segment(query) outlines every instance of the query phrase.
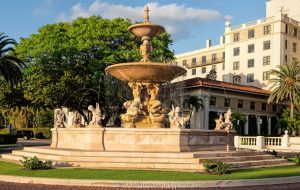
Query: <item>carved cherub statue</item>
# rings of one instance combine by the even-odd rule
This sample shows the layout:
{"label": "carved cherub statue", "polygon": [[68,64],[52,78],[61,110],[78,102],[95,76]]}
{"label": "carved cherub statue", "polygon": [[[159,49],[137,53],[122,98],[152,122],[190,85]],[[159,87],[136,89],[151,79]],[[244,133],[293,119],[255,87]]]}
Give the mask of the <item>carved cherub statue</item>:
{"label": "carved cherub statue", "polygon": [[148,39],[145,39],[140,47],[140,52],[142,56],[142,58],[141,62],[148,62],[150,61],[149,57],[151,53],[152,49],[152,48],[151,44]]}
{"label": "carved cherub statue", "polygon": [[218,119],[215,119],[216,125],[215,130],[221,130],[222,127],[224,123],[223,119],[223,115],[221,113]]}
{"label": "carved cherub statue", "polygon": [[55,109],[55,118],[54,127],[57,128],[63,128],[64,126],[64,125],[63,121],[65,120],[65,116],[62,110],[60,109]]}
{"label": "carved cherub statue", "polygon": [[72,125],[73,128],[80,128],[81,126],[81,116],[79,112],[78,111],[74,111],[76,112],[73,112]]}
{"label": "carved cherub statue", "polygon": [[104,115],[101,114],[101,111],[99,103],[96,103],[96,107],[94,109],[93,105],[88,106],[88,110],[92,112],[92,119],[89,123],[88,127],[102,127],[101,122],[102,119],[104,119]]}
{"label": "carved cherub statue", "polygon": [[175,107],[172,104],[172,110],[168,113],[169,117],[170,124],[170,128],[181,128],[185,127],[186,122],[190,119],[187,117],[183,117],[179,115],[180,111],[180,107],[173,108]]}

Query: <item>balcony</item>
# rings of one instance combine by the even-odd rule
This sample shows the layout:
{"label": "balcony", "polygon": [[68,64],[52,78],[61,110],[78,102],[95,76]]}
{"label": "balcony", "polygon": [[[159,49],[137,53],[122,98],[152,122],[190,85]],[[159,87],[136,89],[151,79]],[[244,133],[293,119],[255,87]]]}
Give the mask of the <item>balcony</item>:
{"label": "balcony", "polygon": [[224,57],[220,57],[218,58],[208,59],[204,62],[194,62],[194,63],[192,62],[187,64],[187,68],[190,68],[188,69],[192,68],[204,66],[215,64],[221,63],[225,62],[225,58]]}

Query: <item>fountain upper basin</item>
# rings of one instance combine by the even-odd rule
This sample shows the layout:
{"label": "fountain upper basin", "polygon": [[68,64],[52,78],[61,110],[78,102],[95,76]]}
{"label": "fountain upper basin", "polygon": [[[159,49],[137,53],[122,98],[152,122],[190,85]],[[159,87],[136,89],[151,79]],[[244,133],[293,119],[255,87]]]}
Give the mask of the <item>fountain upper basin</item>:
{"label": "fountain upper basin", "polygon": [[140,24],[136,24],[129,27],[128,30],[136,36],[140,38],[146,36],[151,38],[157,35],[159,35],[165,32],[165,30],[162,26],[150,23],[144,23]]}
{"label": "fountain upper basin", "polygon": [[164,83],[172,80],[177,77],[186,73],[186,69],[182,68],[183,67],[163,63],[151,62],[147,62],[143,63],[139,62],[134,62],[130,63],[124,63],[112,65],[106,68],[105,72],[111,75],[120,80],[128,82],[133,82],[131,81],[138,82],[160,83]]}

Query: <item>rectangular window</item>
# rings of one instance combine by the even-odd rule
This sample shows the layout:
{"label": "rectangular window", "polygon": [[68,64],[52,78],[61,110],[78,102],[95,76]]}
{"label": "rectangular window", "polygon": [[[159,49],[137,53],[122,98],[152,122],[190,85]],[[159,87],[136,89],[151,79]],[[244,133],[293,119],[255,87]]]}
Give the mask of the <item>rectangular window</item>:
{"label": "rectangular window", "polygon": [[288,47],[288,42],[289,41],[285,40],[285,48],[287,51]]}
{"label": "rectangular window", "polygon": [[224,100],[224,107],[230,107],[230,99],[226,98]]}
{"label": "rectangular window", "polygon": [[250,68],[254,67],[254,59],[249,59],[248,62],[248,68]]}
{"label": "rectangular window", "polygon": [[263,81],[269,80],[270,78],[270,71],[265,71],[267,72],[263,72]]}
{"label": "rectangular window", "polygon": [[196,58],[192,58],[192,65],[196,65]]}
{"label": "rectangular window", "polygon": [[240,66],[240,62],[234,62],[233,65],[233,70],[239,70]]}
{"label": "rectangular window", "polygon": [[212,61],[214,64],[217,60],[216,54],[212,54]]}
{"label": "rectangular window", "polygon": [[255,110],[255,102],[250,102],[250,108],[251,110]]}
{"label": "rectangular window", "polygon": [[216,97],[210,97],[209,104],[213,106],[217,105],[216,104]]}
{"label": "rectangular window", "polygon": [[289,27],[287,23],[285,26],[285,33],[288,34],[289,32]]}
{"label": "rectangular window", "polygon": [[223,52],[223,59],[225,59],[225,52]]}
{"label": "rectangular window", "polygon": [[174,62],[174,65],[178,65],[178,62]]}
{"label": "rectangular window", "polygon": [[183,66],[187,66],[187,61],[185,60],[183,60],[182,64],[183,62]]}
{"label": "rectangular window", "polygon": [[243,107],[243,100],[238,100],[238,102],[237,107],[242,109]]}
{"label": "rectangular window", "polygon": [[288,61],[288,56],[286,54],[285,56],[285,61],[286,65]]}
{"label": "rectangular window", "polygon": [[222,63],[222,70],[225,70],[225,63]]}
{"label": "rectangular window", "polygon": [[248,39],[256,37],[255,36],[255,30],[253,29],[249,30],[248,31]]}
{"label": "rectangular window", "polygon": [[264,56],[263,59],[263,65],[270,65],[270,56]]}
{"label": "rectangular window", "polygon": [[297,51],[297,43],[293,43],[293,52],[296,53]]}
{"label": "rectangular window", "polygon": [[236,48],[234,48],[233,51],[233,55],[236,56],[240,55],[240,48],[238,47]]}
{"label": "rectangular window", "polygon": [[253,53],[255,48],[254,44],[250,44],[249,46],[248,44],[248,53]]}
{"label": "rectangular window", "polygon": [[202,73],[206,73],[206,67],[202,67],[201,71]]}
{"label": "rectangular window", "polygon": [[271,25],[266,25],[268,26],[264,26],[264,35],[267,35],[271,33]]}
{"label": "rectangular window", "polygon": [[240,33],[236,33],[232,36],[234,36],[234,40],[232,41],[237,42],[240,40]]}
{"label": "rectangular window", "polygon": [[216,72],[216,65],[212,65],[212,70],[215,70]]}
{"label": "rectangular window", "polygon": [[222,81],[226,81],[226,75],[222,75]]}
{"label": "rectangular window", "polygon": [[196,75],[196,69],[192,69],[192,75]]}
{"label": "rectangular window", "polygon": [[270,40],[268,41],[264,41],[263,44],[263,49],[265,50],[269,50],[271,48],[271,44]]}
{"label": "rectangular window", "polygon": [[262,103],[261,105],[261,109],[262,111],[266,111],[266,103]]}
{"label": "rectangular window", "polygon": [[254,81],[254,73],[250,73],[252,74],[248,74],[247,77],[247,83],[255,82]]}
{"label": "rectangular window", "polygon": [[296,37],[297,37],[298,33],[298,32],[297,28],[294,28],[293,31],[293,36]]}
{"label": "rectangular window", "polygon": [[202,64],[205,64],[206,62],[206,56],[202,56],[201,61],[202,59]]}

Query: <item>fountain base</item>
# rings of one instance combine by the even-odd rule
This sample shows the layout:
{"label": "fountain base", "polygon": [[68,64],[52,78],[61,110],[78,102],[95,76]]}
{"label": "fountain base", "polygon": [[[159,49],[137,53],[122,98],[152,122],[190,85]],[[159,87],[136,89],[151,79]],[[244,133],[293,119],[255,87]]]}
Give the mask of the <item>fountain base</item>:
{"label": "fountain base", "polygon": [[210,150],[234,150],[234,131],[218,131],[206,130],[184,129],[171,129],[162,128],[158,129],[144,128],[56,128],[52,130],[52,141],[51,148],[62,148],[83,150],[104,151],[148,152],[184,152]]}

